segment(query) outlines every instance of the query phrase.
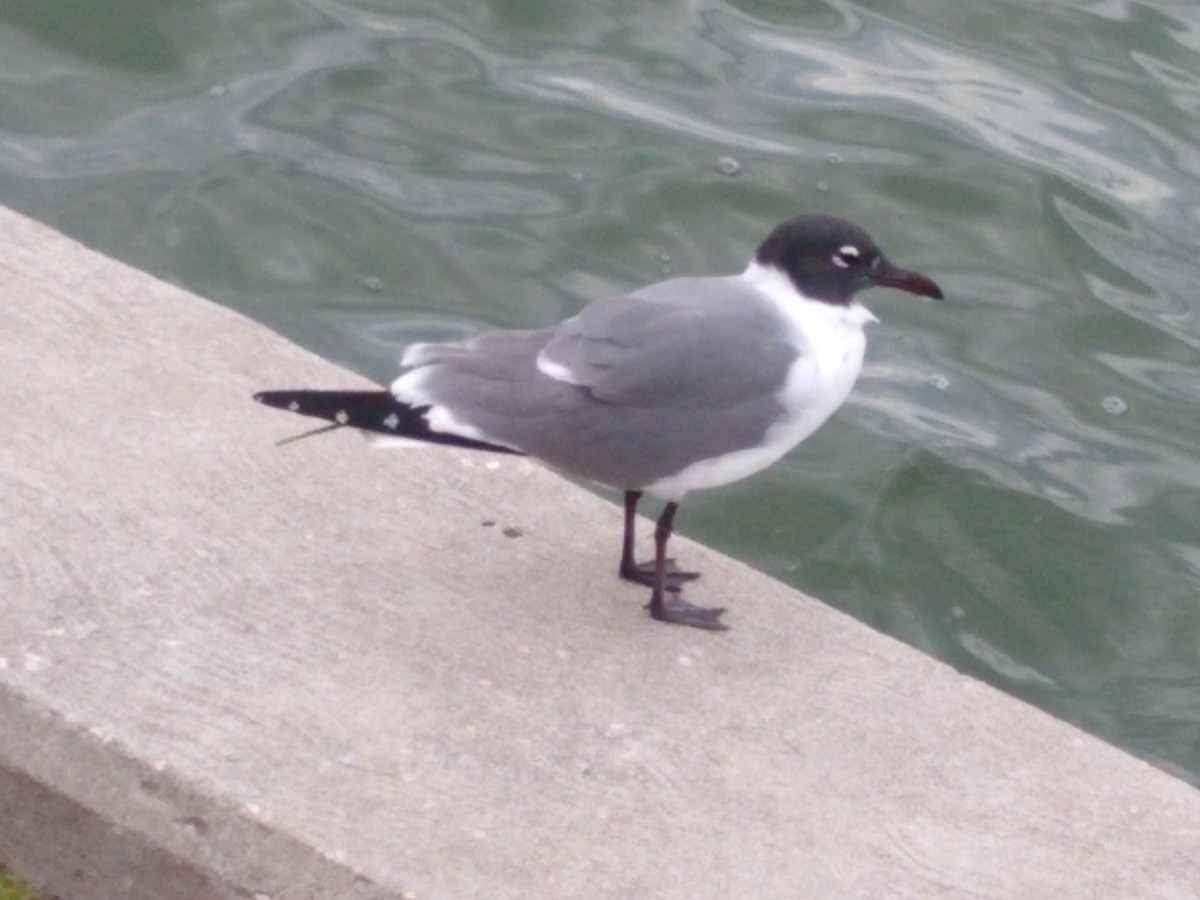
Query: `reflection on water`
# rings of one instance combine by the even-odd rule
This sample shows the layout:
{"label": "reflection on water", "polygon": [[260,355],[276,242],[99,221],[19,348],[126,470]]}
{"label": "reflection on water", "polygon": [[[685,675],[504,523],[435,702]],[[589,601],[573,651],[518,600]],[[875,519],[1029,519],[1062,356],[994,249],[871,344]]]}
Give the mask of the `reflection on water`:
{"label": "reflection on water", "polygon": [[1194,282],[1200,93],[1200,25],[1190,4],[1165,2],[952,2],[737,2],[536,4],[525,0],[389,3],[366,0],[219,0],[206,4],[124,0],[94,11],[60,0],[0,7],[0,199],[115,255],[252,314],[314,349],[384,380],[404,342],[559,320],[590,298],[676,274],[734,271],[773,222],[802,209],[834,210],[866,225],[895,258],[936,276],[951,299],[938,307],[881,291],[867,301],[880,315],[863,380],[848,409],[788,462],[755,480],[689,501],[681,527],[898,636],[1200,781],[1200,462],[1200,338]]}

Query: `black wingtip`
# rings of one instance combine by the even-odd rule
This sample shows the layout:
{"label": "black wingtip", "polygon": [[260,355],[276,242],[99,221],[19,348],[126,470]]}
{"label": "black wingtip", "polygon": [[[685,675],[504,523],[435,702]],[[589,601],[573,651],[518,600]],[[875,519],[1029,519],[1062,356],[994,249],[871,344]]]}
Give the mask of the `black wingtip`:
{"label": "black wingtip", "polygon": [[252,399],[258,403],[264,405],[282,409],[286,408],[286,404],[294,400],[296,391],[258,391],[253,394]]}
{"label": "black wingtip", "polygon": [[357,398],[361,392],[330,392],[290,389],[292,390],[276,390],[258,391],[252,396],[255,401],[266,406],[286,411],[326,418],[332,417],[323,414],[329,403],[325,400],[329,396],[340,398]]}
{"label": "black wingtip", "polygon": [[324,420],[333,424],[310,433],[319,433],[344,426],[392,437],[406,437],[421,441],[503,453],[522,454],[518,449],[456,434],[431,431],[425,416],[429,406],[416,406],[397,400],[389,391],[378,389],[357,391],[294,389],[261,391],[252,395],[255,401],[269,407]]}

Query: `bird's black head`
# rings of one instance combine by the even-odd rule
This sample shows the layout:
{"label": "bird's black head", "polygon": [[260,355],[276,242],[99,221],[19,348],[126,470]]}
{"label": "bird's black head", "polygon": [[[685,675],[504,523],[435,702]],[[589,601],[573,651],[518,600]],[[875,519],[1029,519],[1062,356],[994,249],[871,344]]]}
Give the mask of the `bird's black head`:
{"label": "bird's black head", "polygon": [[755,261],[764,266],[772,266],[786,273],[799,291],[808,297],[836,305],[851,304],[858,291],[874,286],[885,286],[940,300],[944,297],[936,283],[922,274],[895,266],[884,256],[870,236],[858,226],[837,217],[813,214],[797,216],[778,225],[756,250]]}

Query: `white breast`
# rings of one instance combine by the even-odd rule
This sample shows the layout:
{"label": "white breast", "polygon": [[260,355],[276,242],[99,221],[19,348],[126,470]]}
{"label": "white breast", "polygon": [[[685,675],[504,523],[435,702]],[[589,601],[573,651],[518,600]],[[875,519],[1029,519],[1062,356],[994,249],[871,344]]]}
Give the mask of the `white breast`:
{"label": "white breast", "polygon": [[864,325],[878,321],[870,311],[855,302],[847,306],[838,306],[801,297],[782,273],[766,269],[767,276],[757,275],[764,280],[783,280],[784,286],[764,287],[790,324],[793,340],[800,355],[792,366],[784,386],[777,396],[787,411],[784,418],[773,426],[767,436],[767,445],[781,445],[784,453],[813,433],[847,398],[861,370],[866,344]]}
{"label": "white breast", "polygon": [[647,487],[650,492],[677,500],[688,491],[715,487],[747,477],[774,463],[819,428],[847,398],[861,370],[866,343],[864,325],[878,320],[857,302],[843,307],[812,300],[798,293],[785,273],[752,262],[743,276],[775,304],[789,327],[798,356],[776,396],[785,410],[783,417],[770,427],[762,444],[692,465]]}

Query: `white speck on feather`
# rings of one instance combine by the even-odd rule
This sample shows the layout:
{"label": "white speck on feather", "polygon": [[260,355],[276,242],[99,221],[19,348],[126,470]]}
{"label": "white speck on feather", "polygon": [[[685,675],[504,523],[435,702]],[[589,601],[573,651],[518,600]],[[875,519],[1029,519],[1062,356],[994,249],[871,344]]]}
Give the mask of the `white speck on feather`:
{"label": "white speck on feather", "polygon": [[289,411],[295,412],[299,410],[299,404],[297,401],[293,401],[288,404]]}
{"label": "white speck on feather", "polygon": [[349,419],[348,413],[344,410],[339,410],[335,416],[335,420],[339,425],[346,425]]}
{"label": "white speck on feather", "polygon": [[88,733],[97,739],[102,743],[107,744],[112,741],[112,736],[99,726],[93,726],[88,729]]}
{"label": "white speck on feather", "polygon": [[383,425],[392,430],[394,430],[398,427],[399,421],[399,416],[393,412],[383,419]]}

